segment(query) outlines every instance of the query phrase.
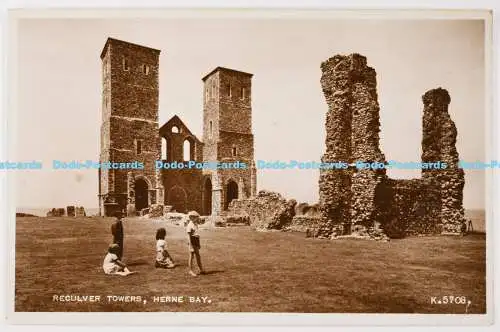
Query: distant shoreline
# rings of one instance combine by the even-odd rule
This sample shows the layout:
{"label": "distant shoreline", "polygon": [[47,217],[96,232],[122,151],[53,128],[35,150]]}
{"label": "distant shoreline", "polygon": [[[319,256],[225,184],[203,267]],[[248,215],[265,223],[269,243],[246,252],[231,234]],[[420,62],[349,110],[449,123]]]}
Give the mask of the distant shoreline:
{"label": "distant shoreline", "polygon": [[[36,208],[24,207],[17,207],[16,209],[16,213],[22,213],[31,214],[36,216],[45,217],[48,211],[52,210],[53,207],[40,207]],[[92,216],[99,213],[99,208],[88,208],[84,207],[87,216]],[[66,209],[66,206],[62,206],[58,207],[54,207],[57,208],[62,208]]]}

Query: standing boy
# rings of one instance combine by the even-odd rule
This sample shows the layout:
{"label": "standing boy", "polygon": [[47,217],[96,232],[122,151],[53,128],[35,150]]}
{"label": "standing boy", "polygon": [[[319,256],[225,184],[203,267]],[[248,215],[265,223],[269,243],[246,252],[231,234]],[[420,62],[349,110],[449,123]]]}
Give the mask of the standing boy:
{"label": "standing boy", "polygon": [[200,220],[199,215],[196,211],[190,211],[188,214],[188,223],[186,227],[186,231],[188,234],[188,245],[190,254],[189,259],[189,273],[193,276],[198,276],[193,270],[193,259],[196,257],[197,264],[199,268],[201,274],[205,273],[202,266],[201,259],[199,251],[201,246],[200,245],[200,239],[198,233],[197,235],[198,229],[198,224]]}

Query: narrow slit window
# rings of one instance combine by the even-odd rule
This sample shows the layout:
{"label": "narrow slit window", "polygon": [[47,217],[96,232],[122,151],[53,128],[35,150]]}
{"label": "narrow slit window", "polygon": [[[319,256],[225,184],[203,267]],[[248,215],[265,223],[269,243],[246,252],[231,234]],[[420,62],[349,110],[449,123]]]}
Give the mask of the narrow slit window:
{"label": "narrow slit window", "polygon": [[138,155],[142,153],[142,142],[141,140],[137,140],[136,143],[136,154]]}
{"label": "narrow slit window", "polygon": [[128,59],[124,58],[123,57],[122,62],[123,70],[125,71],[129,71],[129,64]]}

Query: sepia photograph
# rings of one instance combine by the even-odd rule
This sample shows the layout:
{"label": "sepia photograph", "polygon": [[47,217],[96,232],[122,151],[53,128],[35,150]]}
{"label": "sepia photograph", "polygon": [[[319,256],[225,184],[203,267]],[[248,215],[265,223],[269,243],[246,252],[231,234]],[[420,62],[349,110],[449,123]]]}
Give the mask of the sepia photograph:
{"label": "sepia photograph", "polygon": [[11,142],[6,160],[0,160],[0,170],[9,176],[9,196],[15,208],[11,229],[13,312],[166,312],[336,314],[436,314],[464,318],[488,318],[491,312],[487,274],[487,232],[489,228],[489,174],[500,167],[491,155],[490,118],[491,13],[487,11],[377,11],[252,10],[248,9],[127,11],[105,10],[11,11],[9,25],[9,130]]}

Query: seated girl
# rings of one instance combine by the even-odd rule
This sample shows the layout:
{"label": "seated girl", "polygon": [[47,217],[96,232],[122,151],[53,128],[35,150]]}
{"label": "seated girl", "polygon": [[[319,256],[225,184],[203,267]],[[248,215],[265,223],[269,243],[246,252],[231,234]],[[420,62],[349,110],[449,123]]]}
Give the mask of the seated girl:
{"label": "seated girl", "polygon": [[173,260],[167,250],[166,245],[165,236],[166,238],[166,232],[165,228],[159,228],[156,233],[156,255],[155,268],[172,268],[176,266],[173,261]]}
{"label": "seated girl", "polygon": [[110,275],[119,275],[124,276],[136,273],[129,270],[126,264],[119,260],[118,255],[120,251],[120,246],[115,243],[109,246],[107,254],[104,259],[103,266],[104,273]]}

